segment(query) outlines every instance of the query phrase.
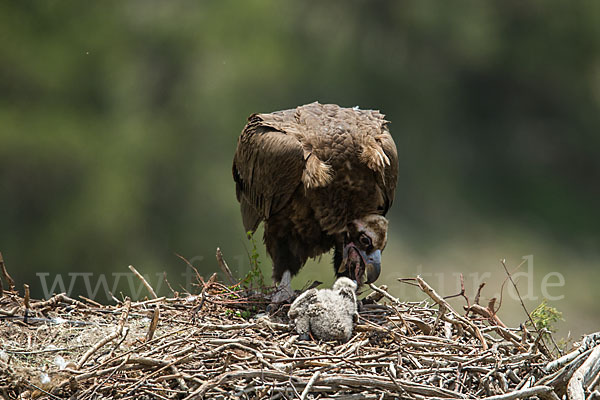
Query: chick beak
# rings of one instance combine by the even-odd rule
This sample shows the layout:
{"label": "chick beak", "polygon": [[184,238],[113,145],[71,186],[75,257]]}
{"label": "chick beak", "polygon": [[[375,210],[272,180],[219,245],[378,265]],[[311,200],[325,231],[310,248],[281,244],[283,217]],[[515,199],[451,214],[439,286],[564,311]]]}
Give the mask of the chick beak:
{"label": "chick beak", "polygon": [[366,284],[372,283],[376,281],[380,274],[381,270],[381,250],[376,250],[371,253],[372,254],[366,255],[361,250],[361,254],[366,262],[365,272],[367,277]]}

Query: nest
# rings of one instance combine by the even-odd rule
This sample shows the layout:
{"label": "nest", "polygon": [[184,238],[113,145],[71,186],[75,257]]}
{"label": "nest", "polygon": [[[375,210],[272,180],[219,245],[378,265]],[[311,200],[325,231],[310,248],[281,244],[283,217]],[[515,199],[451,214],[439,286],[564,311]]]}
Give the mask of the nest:
{"label": "nest", "polygon": [[43,301],[30,300],[27,291],[22,298],[14,289],[0,293],[0,398],[85,399],[109,398],[130,399],[193,399],[197,398],[282,399],[371,399],[394,398],[410,399],[439,398],[472,399],[479,398],[508,399],[527,398],[556,399],[565,396],[577,400],[596,396],[600,366],[600,333],[586,336],[572,352],[557,359],[551,356],[539,332],[505,327],[490,309],[474,304],[459,314],[419,276],[411,281],[423,290],[426,300],[419,302],[403,302],[393,297],[382,287],[371,286],[372,292],[363,302],[359,322],[351,339],[345,343],[300,341],[287,320],[285,306],[270,316],[264,311],[268,301],[264,295],[238,285],[224,285],[213,277],[206,282],[199,277],[199,295],[173,295],[135,302],[127,299],[114,306],[102,305],[85,298],[80,301],[60,294]]}

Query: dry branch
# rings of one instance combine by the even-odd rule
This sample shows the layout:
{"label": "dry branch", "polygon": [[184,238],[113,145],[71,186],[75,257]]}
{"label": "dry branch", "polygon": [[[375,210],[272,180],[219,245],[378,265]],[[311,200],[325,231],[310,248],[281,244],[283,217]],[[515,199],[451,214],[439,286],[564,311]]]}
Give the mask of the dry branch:
{"label": "dry branch", "polygon": [[[514,281],[511,274],[508,269],[506,265],[506,260],[502,259],[501,263],[506,273],[508,278],[512,284],[519,299],[520,303],[530,322],[532,327],[536,330],[538,334],[538,338],[541,339],[543,334],[538,328],[531,316],[524,303],[519,291],[518,287]],[[551,358],[550,353],[543,342],[544,341],[538,341],[540,351],[542,351],[546,357]]]}
{"label": "dry branch", "polygon": [[143,276],[131,265],[127,266],[133,274],[134,273],[141,281],[148,291],[153,299],[157,299],[158,297],[155,292],[151,286]]}
{"label": "dry branch", "polygon": [[153,337],[155,332],[158,325],[160,314],[160,308],[161,307],[157,306],[154,309],[152,319],[146,335],[146,341],[150,341]]}
{"label": "dry branch", "polygon": [[441,307],[450,312],[456,319],[449,319],[449,322],[455,324],[459,323],[469,330],[479,339],[482,345],[483,350],[488,350],[488,345],[486,341],[480,331],[478,327],[476,326],[470,321],[463,317],[454,310],[447,301],[446,301],[428,284],[419,276],[417,276],[416,279],[421,289],[424,292]]}
{"label": "dry branch", "polygon": [[82,308],[88,308],[85,304],[77,300],[68,297],[65,293],[61,293],[54,296],[47,300],[43,301],[39,301],[31,304],[31,308],[38,309],[49,307],[54,307],[61,303],[75,305]]}
{"label": "dry branch", "polygon": [[0,267],[2,274],[2,276],[9,286],[9,290],[13,291],[15,287],[15,283],[11,276],[9,275],[1,252],[0,253]]}
{"label": "dry branch", "polygon": [[582,341],[580,346],[571,352],[566,354],[559,358],[548,363],[544,368],[546,372],[551,372],[569,363],[576,358],[581,354],[590,348],[595,346],[597,342],[600,343],[600,332],[599,332],[588,335],[586,335]]}
{"label": "dry branch", "polygon": [[122,334],[123,328],[128,316],[131,305],[131,302],[128,298],[125,303],[125,306],[116,328],[113,333],[107,336],[98,342],[83,355],[77,364],[77,369],[81,369],[85,363],[96,351],[107,343],[117,338]]}
{"label": "dry branch", "polygon": [[300,397],[300,400],[305,400],[311,389],[314,385],[316,381],[320,376],[321,375],[321,371],[316,371],[312,377],[310,379],[304,389]]}
{"label": "dry branch", "polygon": [[570,400],[585,400],[585,388],[600,371],[600,344],[595,347],[582,365],[574,373],[568,384],[567,393]]}
{"label": "dry branch", "polygon": [[229,285],[235,285],[237,282],[233,276],[233,275],[225,260],[221,251],[217,246],[216,253],[216,258],[219,266],[221,270],[222,270]]}
{"label": "dry branch", "polygon": [[554,388],[547,386],[535,386],[533,387],[519,390],[505,394],[487,397],[484,399],[489,400],[511,400],[524,398],[528,398],[534,396],[544,397],[544,395],[552,392]]}

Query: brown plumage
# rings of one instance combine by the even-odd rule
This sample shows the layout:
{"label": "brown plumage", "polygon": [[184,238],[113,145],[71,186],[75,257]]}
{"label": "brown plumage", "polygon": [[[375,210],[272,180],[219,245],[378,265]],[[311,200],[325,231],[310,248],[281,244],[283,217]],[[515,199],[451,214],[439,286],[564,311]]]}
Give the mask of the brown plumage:
{"label": "brown plumage", "polygon": [[367,281],[373,281],[379,274],[379,256],[387,241],[387,221],[384,217],[393,201],[398,171],[397,151],[383,115],[377,111],[341,107],[331,104],[312,103],[292,109],[265,114],[252,114],[239,139],[233,163],[233,174],[245,229],[253,232],[261,221],[265,221],[264,239],[267,250],[273,261],[273,279],[279,283],[287,269],[294,276],[309,257],[315,257],[335,248],[334,265],[337,274],[349,276],[360,283],[366,268]]}

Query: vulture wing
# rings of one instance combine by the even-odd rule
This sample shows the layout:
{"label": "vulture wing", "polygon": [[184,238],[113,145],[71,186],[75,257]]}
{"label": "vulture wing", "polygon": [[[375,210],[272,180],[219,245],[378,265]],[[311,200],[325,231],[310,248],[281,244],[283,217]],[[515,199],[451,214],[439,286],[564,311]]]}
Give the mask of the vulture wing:
{"label": "vulture wing", "polygon": [[[236,185],[237,198],[240,203],[244,226],[247,231],[254,231],[260,222],[281,210],[288,202],[300,184],[307,190],[323,188],[332,183],[329,197],[324,197],[323,205],[330,207],[345,185],[345,176],[357,177],[356,163],[360,163],[372,171],[370,176],[363,172],[364,182],[370,181],[375,184],[374,190],[379,193],[379,212],[385,215],[393,202],[398,170],[398,160],[396,147],[387,127],[388,121],[384,120],[384,115],[376,111],[311,103],[297,108],[265,114],[255,114],[251,116],[239,139],[233,165],[233,174]],[[345,225],[345,209],[331,221],[321,220],[322,227],[328,231],[334,231]],[[350,200],[346,198],[346,202],[338,202],[343,209]],[[331,212],[316,213],[326,215]]]}
{"label": "vulture wing", "polygon": [[259,114],[253,114],[239,138],[233,164],[233,174],[236,185],[236,196],[241,205],[241,210],[244,227],[247,231],[254,231],[260,222],[285,206],[301,181],[305,163],[302,146],[296,137],[283,130],[266,124]]}
{"label": "vulture wing", "polygon": [[385,154],[388,158],[390,163],[385,168],[382,178],[381,186],[384,191],[386,200],[386,206],[384,212],[385,215],[393,203],[398,174],[398,158],[396,146],[385,124],[382,128],[382,133],[377,137],[379,137],[378,141]]}

